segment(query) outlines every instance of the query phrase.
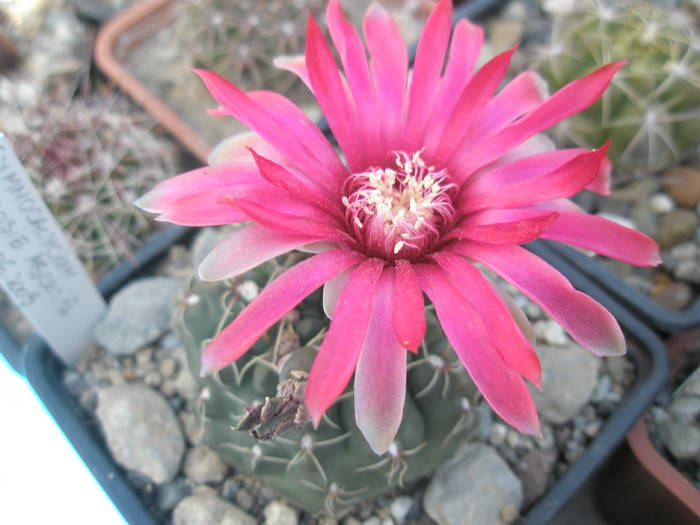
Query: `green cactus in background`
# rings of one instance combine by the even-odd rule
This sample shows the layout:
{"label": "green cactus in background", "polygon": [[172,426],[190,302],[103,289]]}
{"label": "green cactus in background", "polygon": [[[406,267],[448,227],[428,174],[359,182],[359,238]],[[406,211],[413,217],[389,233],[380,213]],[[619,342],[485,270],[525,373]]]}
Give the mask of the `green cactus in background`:
{"label": "green cactus in background", "polygon": [[61,84],[45,92],[35,92],[34,87],[18,82],[13,84],[3,83],[1,99],[14,102],[0,107],[0,129],[6,132],[20,160],[76,250],[86,268],[95,276],[101,275],[126,258],[153,229],[153,225],[132,202],[143,192],[167,176],[177,171],[173,164],[174,148],[168,141],[151,133],[152,118],[131,108],[126,100],[110,94],[93,94],[81,99],[73,98],[69,89]]}
{"label": "green cactus in background", "polygon": [[691,16],[678,9],[673,10],[650,5],[640,0],[618,1],[585,0],[576,3],[572,11],[556,16],[550,44],[538,50],[534,65],[548,80],[553,91],[608,62],[625,59],[629,61],[615,77],[611,86],[596,104],[584,112],[568,119],[557,128],[556,133],[559,138],[583,147],[598,147],[610,137],[612,141],[609,155],[615,167],[629,174],[641,174],[662,169],[675,164],[686,154],[698,147],[700,134],[700,35],[696,32]]}
{"label": "green cactus in background", "polygon": [[[354,405],[350,389],[330,408],[317,430],[307,423],[303,402],[305,378],[327,325],[318,291],[270,329],[244,356],[222,371],[200,379],[200,406],[205,441],[240,472],[256,477],[298,506],[312,513],[341,514],[354,504],[377,496],[383,492],[424,475],[451,456],[456,447],[475,425],[476,415],[473,406],[477,392],[443,335],[435,317],[428,311],[428,332],[422,348],[417,356],[409,355],[407,397],[403,420],[395,442],[384,456],[377,456],[368,445],[354,422]],[[202,347],[242,310],[255,292],[280,271],[280,266],[271,261],[249,272],[232,282],[207,283],[195,281],[175,314],[175,327],[187,351],[190,367],[197,376]]]}

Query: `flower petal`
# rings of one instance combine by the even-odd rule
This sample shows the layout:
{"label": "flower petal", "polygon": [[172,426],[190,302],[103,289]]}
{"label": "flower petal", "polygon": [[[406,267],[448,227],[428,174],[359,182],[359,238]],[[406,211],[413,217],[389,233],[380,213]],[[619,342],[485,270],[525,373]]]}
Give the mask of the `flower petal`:
{"label": "flower petal", "polygon": [[349,278],[351,270],[345,270],[334,277],[324,284],[322,299],[322,303],[324,312],[329,319],[332,319],[334,310],[339,297]]}
{"label": "flower petal", "polygon": [[406,352],[391,329],[393,273],[390,269],[385,271],[379,281],[375,292],[367,331],[356,369],[354,383],[355,413],[356,424],[375,453],[380,455],[386,452],[394,440],[402,421],[406,392]]}
{"label": "flower petal", "polygon": [[215,281],[232,278],[243,273],[268,260],[288,252],[315,240],[312,236],[296,236],[267,229],[253,222],[234,232],[217,244],[201,263],[199,267],[199,278],[205,281]]}
{"label": "flower petal", "polygon": [[352,376],[367,332],[375,286],[382,272],[384,261],[377,259],[367,259],[353,271],[337,302],[329,330],[325,336],[311,369],[306,388],[306,406],[314,426],[318,427],[323,414],[344,391]]}
{"label": "flower petal", "polygon": [[365,149],[368,163],[375,165],[385,160],[386,152],[382,143],[380,119],[377,118],[377,99],[369,70],[365,49],[360,38],[355,29],[348,21],[343,13],[339,0],[330,0],[327,6],[326,17],[331,38],[338,52],[353,99],[357,118],[357,131]]}
{"label": "flower petal", "polygon": [[451,32],[452,2],[448,0],[439,0],[438,4],[433,9],[423,28],[416,51],[413,70],[409,90],[409,97],[403,150],[408,151],[414,151],[418,149],[431,113],[438,87]]}
{"label": "flower petal", "polygon": [[467,183],[461,194],[460,212],[464,213],[487,208],[501,208],[522,206],[536,202],[571,196],[581,190],[595,178],[607,151],[608,143],[597,150],[584,152],[551,171],[541,171],[549,166],[541,160],[550,153],[528,157],[503,165],[484,175],[479,177],[471,184]]}
{"label": "flower petal", "polygon": [[253,220],[270,229],[286,233],[311,236],[319,240],[325,240],[343,243],[353,243],[352,239],[347,234],[326,221],[322,222],[306,217],[280,212],[273,208],[245,199],[231,199],[230,205],[242,211]]}
{"label": "flower petal", "polygon": [[652,238],[638,231],[625,227],[605,218],[584,213],[568,212],[560,212],[558,217],[547,230],[542,234],[542,238],[563,242],[639,266],[656,266],[661,262],[658,245]]}
{"label": "flower petal", "polygon": [[395,262],[395,279],[393,287],[392,304],[392,321],[397,340],[407,349],[415,353],[423,340],[426,332],[426,325],[423,296],[411,264],[407,260],[400,259]]}
{"label": "flower petal", "polygon": [[446,273],[450,282],[468,301],[472,303],[478,312],[491,341],[506,365],[527,379],[540,389],[541,386],[541,369],[539,359],[530,343],[516,322],[511,316],[509,309],[479,270],[474,265],[463,258],[453,254],[443,252],[434,254],[433,258]]}
{"label": "flower petal", "polygon": [[292,72],[298,76],[310,91],[313,91],[308,74],[308,70],[306,64],[306,58],[302,53],[301,55],[287,56],[278,56],[273,59],[273,65],[277,68]]}
{"label": "flower petal", "polygon": [[161,213],[167,210],[170,205],[182,198],[209,192],[214,190],[243,184],[269,186],[260,175],[251,159],[247,162],[223,165],[219,166],[208,166],[190,171],[162,181],[149,192],[137,200],[134,204],[145,211],[155,213]]}
{"label": "flower petal", "polygon": [[416,271],[421,286],[435,306],[436,313],[444,332],[472,379],[494,411],[508,423],[523,433],[539,434],[539,423],[534,403],[522,378],[518,373],[506,365],[491,343],[485,328],[477,311],[450,283],[445,273],[435,265],[416,264]]}
{"label": "flower petal", "polygon": [[278,320],[287,313],[303,299],[336,274],[361,261],[362,255],[346,250],[333,250],[321,253],[303,261],[294,266],[268,284],[252,302],[223,330],[206,346],[202,355],[202,374],[208,374],[223,368],[241,356]]}
{"label": "flower petal", "polygon": [[356,117],[352,102],[349,98],[341,76],[332,53],[325,40],[322,32],[315,20],[309,15],[307,27],[307,35],[306,60],[311,84],[318,103],[334,135],[345,155],[352,172],[364,167],[364,154],[361,150],[361,143],[358,139],[355,131]]}
{"label": "flower petal", "polygon": [[625,340],[620,328],[612,315],[596,301],[585,294],[574,289],[567,279],[555,269],[533,254],[518,246],[498,246],[466,241],[460,241],[450,246],[450,250],[482,263],[508,281],[535,302],[551,317],[556,321],[582,346],[598,356],[620,355],[625,353]]}
{"label": "flower petal", "polygon": [[524,244],[532,241],[541,236],[560,215],[556,212],[543,212],[539,215],[518,220],[505,222],[488,221],[490,209],[468,216],[464,224],[452,229],[446,238],[464,238],[476,241],[493,244]]}
{"label": "flower petal", "polygon": [[597,100],[609,84],[614,74],[624,65],[624,61],[619,61],[604,66],[562,88],[539,106],[493,136],[488,136],[473,142],[459,151],[450,164],[460,167],[460,180],[466,179],[468,175],[497,159],[502,155],[533,135],[574,114],[583,110]]}
{"label": "flower petal", "polygon": [[371,56],[370,67],[377,92],[378,102],[382,110],[382,117],[381,121],[386,146],[389,151],[398,149],[403,130],[408,64],[407,50],[395,21],[378,2],[373,2],[365,13],[363,24],[363,29],[367,46]]}
{"label": "flower petal", "polygon": [[215,165],[235,163],[245,163],[250,166],[251,157],[248,148],[253,148],[262,155],[274,161],[279,163],[283,162],[283,158],[277,151],[254,132],[243,132],[229,137],[218,143],[210,152],[208,158],[209,165]]}

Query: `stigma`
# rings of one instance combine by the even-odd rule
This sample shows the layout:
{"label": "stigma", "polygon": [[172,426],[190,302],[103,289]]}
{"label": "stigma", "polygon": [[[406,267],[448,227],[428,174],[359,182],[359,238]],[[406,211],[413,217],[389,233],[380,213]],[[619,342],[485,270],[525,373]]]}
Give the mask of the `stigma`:
{"label": "stigma", "polygon": [[395,153],[394,164],[388,167],[372,168],[352,175],[348,180],[344,189],[343,201],[348,226],[360,244],[364,246],[368,256],[381,257],[391,260],[399,258],[414,258],[426,252],[439,238],[444,229],[454,218],[454,209],[451,198],[457,186],[450,182],[446,169],[439,170],[426,164],[419,151],[410,155],[404,152]]}

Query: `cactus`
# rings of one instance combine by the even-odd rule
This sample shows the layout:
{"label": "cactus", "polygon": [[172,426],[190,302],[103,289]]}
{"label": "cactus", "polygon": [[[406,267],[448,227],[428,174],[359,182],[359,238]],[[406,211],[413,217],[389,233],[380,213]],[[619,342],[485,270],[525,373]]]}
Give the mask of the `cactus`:
{"label": "cactus", "polygon": [[700,130],[700,56],[699,37],[691,17],[683,12],[650,5],[640,0],[606,3],[600,0],[586,0],[577,3],[571,12],[555,15],[551,43],[537,51],[534,65],[549,81],[553,92],[580,76],[608,62],[624,59],[628,61],[598,102],[586,111],[567,120],[556,129],[557,137],[583,147],[598,147],[610,137],[613,143],[608,153],[615,166],[631,175],[663,169],[674,164],[698,145]]}
{"label": "cactus", "polygon": [[[337,516],[353,505],[426,474],[452,454],[455,448],[474,426],[477,417],[470,408],[475,401],[476,389],[462,368],[440,329],[435,317],[428,311],[428,331],[420,354],[409,357],[407,397],[403,421],[396,440],[385,455],[377,457],[355,425],[352,392],[350,388],[330,409],[316,431],[306,422],[303,401],[304,379],[327,323],[321,307],[320,293],[315,293],[268,331],[248,353],[224,370],[199,379],[201,390],[200,401],[204,440],[240,472],[256,477],[298,506],[310,512]],[[175,327],[186,349],[191,370],[198,376],[202,346],[247,305],[251,291],[263,286],[281,269],[273,260],[252,270],[232,282],[207,283],[195,280],[175,315]]]}
{"label": "cactus", "polygon": [[72,99],[69,91],[59,85],[45,94],[25,93],[24,87],[18,83],[9,97],[16,105],[6,104],[0,112],[0,120],[21,161],[53,213],[67,234],[87,269],[97,277],[131,254],[131,250],[152,230],[152,224],[132,203],[142,192],[176,170],[172,163],[173,148],[169,143],[151,133],[150,117],[131,110],[126,101],[111,95],[91,95],[84,99]]}

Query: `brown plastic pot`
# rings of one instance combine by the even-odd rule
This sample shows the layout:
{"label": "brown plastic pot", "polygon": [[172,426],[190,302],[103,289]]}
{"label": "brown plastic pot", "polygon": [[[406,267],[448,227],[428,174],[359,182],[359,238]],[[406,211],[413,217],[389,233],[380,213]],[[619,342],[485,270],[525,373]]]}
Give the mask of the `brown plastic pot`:
{"label": "brown plastic pot", "polygon": [[[700,525],[700,491],[657,450],[651,441],[645,419],[641,418],[626,436],[626,443],[619,449],[608,463],[601,476],[596,496],[604,516],[614,525]],[[672,373],[676,373],[681,368],[682,354],[687,344],[700,338],[700,329],[672,337],[667,344]]]}
{"label": "brown plastic pot", "polygon": [[130,96],[148,112],[170,133],[204,164],[211,148],[173,111],[151,91],[134,77],[117,57],[116,51],[121,39],[128,33],[142,34],[143,38],[135,38],[130,44],[135,47],[149,34],[167,25],[172,19],[170,11],[174,0],[143,0],[110,20],[98,33],[95,46],[95,59],[98,66],[116,85]]}

